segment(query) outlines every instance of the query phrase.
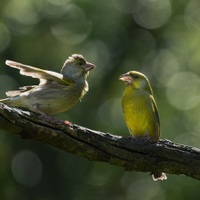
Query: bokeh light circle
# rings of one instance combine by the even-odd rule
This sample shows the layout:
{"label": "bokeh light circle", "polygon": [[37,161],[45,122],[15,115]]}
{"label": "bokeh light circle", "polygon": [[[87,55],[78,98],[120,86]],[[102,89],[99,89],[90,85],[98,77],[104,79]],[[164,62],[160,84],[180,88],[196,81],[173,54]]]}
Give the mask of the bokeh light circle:
{"label": "bokeh light circle", "polygon": [[91,30],[91,23],[87,18],[84,11],[79,7],[73,4],[71,4],[67,6],[67,8],[65,16],[62,18],[65,20],[61,20],[57,23],[51,27],[51,31],[53,35],[60,43],[70,45],[74,45],[78,44],[82,42],[86,39],[89,34]]}
{"label": "bokeh light circle", "polygon": [[166,94],[169,101],[173,106],[180,110],[187,110],[192,108],[196,106],[200,101],[200,94],[199,90],[200,86],[200,77],[195,74],[191,72],[179,72],[175,74],[169,79],[167,86]]}
{"label": "bokeh light circle", "polygon": [[17,182],[18,182],[25,186],[29,187],[33,187],[37,185],[40,181],[42,176],[42,164],[39,158],[35,153],[28,151],[21,151],[13,158],[11,167],[13,175]]}
{"label": "bokeh light circle", "polygon": [[200,1],[198,0],[191,0],[190,2],[189,0],[185,10],[184,17],[185,23],[188,28],[195,28],[200,29],[200,25],[199,27],[200,21],[200,11],[199,13],[200,7]]}
{"label": "bokeh light circle", "polygon": [[166,24],[166,23],[169,19],[171,17],[172,11],[171,4],[169,0],[138,0],[133,12],[133,17],[136,22],[141,26],[148,29],[155,29],[161,27]]}
{"label": "bokeh light circle", "polygon": [[158,49],[160,50],[155,50],[150,52],[145,58],[143,63],[143,67],[142,68],[145,73],[149,75],[149,77],[154,76],[156,80],[163,85],[169,84],[168,83],[169,78],[172,76],[172,75],[180,70],[180,65],[176,56],[173,52],[167,49]]}
{"label": "bokeh light circle", "polygon": [[10,30],[15,33],[19,34],[26,33],[32,30],[33,26],[37,24],[40,20],[41,18],[39,12],[36,8],[34,2],[35,1],[21,0],[20,3],[16,0],[13,0],[9,1],[5,8],[3,13],[5,18],[6,23]]}

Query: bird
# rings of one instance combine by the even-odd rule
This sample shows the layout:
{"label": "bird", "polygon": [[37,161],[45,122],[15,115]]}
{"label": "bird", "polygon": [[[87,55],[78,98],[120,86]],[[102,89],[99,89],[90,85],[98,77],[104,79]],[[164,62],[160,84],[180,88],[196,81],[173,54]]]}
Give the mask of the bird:
{"label": "bird", "polygon": [[[125,83],[126,87],[125,91],[122,98],[122,108],[124,116],[125,121],[128,129],[131,135],[136,139],[141,141],[145,141],[158,142],[160,138],[160,120],[157,106],[154,98],[152,89],[150,83],[148,79],[145,75],[140,72],[136,71],[130,71],[122,75],[118,78]],[[152,173],[152,177],[154,181],[161,180],[166,180],[167,178],[166,174],[162,172]]]}
{"label": "bird", "polygon": [[11,91],[6,92],[7,98],[0,100],[0,102],[12,107],[21,107],[38,113],[42,113],[46,115],[49,115],[63,112],[68,110],[75,105],[78,101],[82,99],[84,95],[88,92],[89,88],[88,84],[86,79],[89,74],[89,71],[96,67],[95,65],[89,62],[87,62],[83,56],[79,54],[73,54],[67,58],[61,69],[60,73],[55,72],[34,67],[10,60],[6,60],[5,64],[11,67],[19,69],[21,75],[29,76],[33,78],[39,79],[40,83],[38,85],[24,86],[19,88],[19,90]]}

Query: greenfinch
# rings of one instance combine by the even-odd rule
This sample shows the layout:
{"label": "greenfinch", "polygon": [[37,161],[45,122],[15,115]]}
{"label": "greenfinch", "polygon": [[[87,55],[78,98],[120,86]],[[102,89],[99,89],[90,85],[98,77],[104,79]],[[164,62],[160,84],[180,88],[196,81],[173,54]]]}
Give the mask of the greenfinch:
{"label": "greenfinch", "polygon": [[39,79],[40,81],[39,85],[26,86],[19,88],[20,90],[5,92],[8,98],[0,100],[0,102],[7,104],[9,106],[26,108],[33,111],[46,114],[54,114],[66,111],[76,104],[86,93],[88,90],[88,84],[86,80],[90,70],[96,66],[94,64],[87,62],[83,56],[78,54],[74,54],[65,61],[60,73],[55,72],[46,70],[22,64],[14,61],[6,60],[6,64],[11,67],[16,68],[20,70],[20,74],[33,77]]}
{"label": "greenfinch", "polygon": [[[151,87],[149,81],[145,75],[139,72],[135,71],[131,71],[121,75],[119,78],[122,81],[126,84],[126,88],[122,100],[122,107],[126,124],[130,133],[135,139],[147,141],[149,140],[153,142],[158,142],[160,137],[160,123],[158,111],[156,103],[153,96],[153,92]],[[153,180],[163,180],[167,179],[165,173],[152,173]]]}

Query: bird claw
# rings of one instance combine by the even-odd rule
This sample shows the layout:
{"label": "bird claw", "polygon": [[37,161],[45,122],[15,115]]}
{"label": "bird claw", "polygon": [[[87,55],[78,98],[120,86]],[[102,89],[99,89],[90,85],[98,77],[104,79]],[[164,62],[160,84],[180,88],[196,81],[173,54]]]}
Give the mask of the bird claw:
{"label": "bird claw", "polygon": [[67,120],[66,121],[65,119],[64,124],[68,126],[73,126],[73,124]]}
{"label": "bird claw", "polygon": [[166,180],[167,180],[167,177],[165,173],[161,172],[162,173],[151,173],[153,181],[163,180],[161,181]]}

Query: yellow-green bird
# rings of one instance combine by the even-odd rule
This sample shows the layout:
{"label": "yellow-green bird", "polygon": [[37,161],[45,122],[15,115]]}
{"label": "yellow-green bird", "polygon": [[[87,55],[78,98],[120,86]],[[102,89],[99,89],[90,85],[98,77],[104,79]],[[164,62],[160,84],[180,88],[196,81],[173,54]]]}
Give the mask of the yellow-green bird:
{"label": "yellow-green bird", "polygon": [[[149,81],[145,75],[139,72],[135,71],[131,71],[121,75],[119,79],[121,80],[126,84],[126,88],[122,100],[122,105],[125,121],[129,131],[131,135],[135,138],[139,140],[149,140],[155,142],[159,141],[160,135],[160,123],[158,111],[156,103],[153,96],[153,92],[151,87]],[[165,173],[155,173],[151,175],[154,181],[159,180],[157,179],[163,180],[167,179]]]}
{"label": "yellow-green bird", "polygon": [[14,61],[6,60],[6,64],[11,67],[16,68],[20,70],[20,74],[33,77],[39,79],[40,81],[39,85],[26,86],[19,88],[20,90],[5,92],[8,98],[0,100],[0,102],[7,104],[9,106],[26,108],[33,111],[41,113],[50,114],[60,113],[69,109],[73,106],[85,95],[88,90],[88,84],[86,80],[87,76],[89,75],[89,71],[95,67],[95,65],[91,63],[87,62],[83,56],[78,54],[74,54],[65,61],[60,73],[55,72],[46,70],[22,64]]}

